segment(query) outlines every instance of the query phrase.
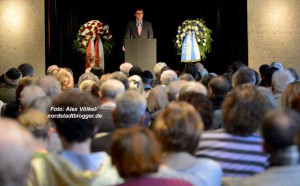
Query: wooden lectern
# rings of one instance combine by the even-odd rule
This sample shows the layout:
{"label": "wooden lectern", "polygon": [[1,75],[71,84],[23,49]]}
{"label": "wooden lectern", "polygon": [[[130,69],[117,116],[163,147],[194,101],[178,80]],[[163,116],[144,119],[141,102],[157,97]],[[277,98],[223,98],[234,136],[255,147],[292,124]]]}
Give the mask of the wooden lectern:
{"label": "wooden lectern", "polygon": [[144,72],[144,70],[148,70],[150,71],[154,74],[153,70],[157,60],[156,55],[156,39],[125,39],[125,61],[130,63],[134,66],[139,66]]}

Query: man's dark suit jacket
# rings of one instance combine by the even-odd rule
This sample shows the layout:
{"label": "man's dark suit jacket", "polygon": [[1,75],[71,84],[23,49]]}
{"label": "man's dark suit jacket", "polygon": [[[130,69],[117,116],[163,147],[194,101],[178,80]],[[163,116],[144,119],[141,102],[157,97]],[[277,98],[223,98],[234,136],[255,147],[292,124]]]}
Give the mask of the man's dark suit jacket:
{"label": "man's dark suit jacket", "polygon": [[140,37],[138,34],[138,29],[136,23],[136,21],[132,21],[128,22],[126,28],[125,33],[124,40],[127,39],[152,39],[153,37],[153,31],[152,24],[150,22],[143,20],[142,23],[142,32]]}

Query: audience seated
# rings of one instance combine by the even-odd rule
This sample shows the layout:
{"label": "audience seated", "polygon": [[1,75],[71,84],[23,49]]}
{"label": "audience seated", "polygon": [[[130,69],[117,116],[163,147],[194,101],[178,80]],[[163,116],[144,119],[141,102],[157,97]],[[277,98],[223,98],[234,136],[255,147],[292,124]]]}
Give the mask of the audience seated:
{"label": "audience seated", "polygon": [[151,127],[155,120],[163,109],[169,104],[169,101],[167,93],[164,91],[164,87],[160,86],[162,85],[158,85],[151,90],[147,99],[147,108],[146,117],[144,125],[146,127],[150,126]]}
{"label": "audience seated", "polygon": [[186,84],[186,81],[178,80],[180,81],[174,81],[172,82],[167,86],[168,90],[167,92],[168,96],[169,102],[174,101],[176,101],[178,97],[180,89]]}
{"label": "audience seated", "polygon": [[168,65],[164,62],[159,62],[155,64],[154,68],[154,72],[155,78],[152,83],[152,87],[156,87],[155,86],[160,84],[161,83],[160,80],[161,75],[161,71],[163,67],[167,66]]}
{"label": "audience seated", "polygon": [[235,72],[232,78],[232,85],[233,87],[242,86],[244,84],[248,83],[256,85],[256,78],[254,70],[247,67],[245,67]]}
{"label": "audience seated", "polygon": [[207,130],[216,129],[217,127],[215,124],[213,115],[214,113],[212,104],[207,95],[201,94],[203,93],[193,92],[188,92],[180,94],[179,93],[178,101],[185,101],[189,103],[194,106],[194,107],[198,112],[201,117],[204,124],[204,130]]}
{"label": "audience seated", "polygon": [[178,80],[178,76],[175,71],[171,70],[166,70],[162,72],[160,80],[162,85],[166,85],[166,86],[170,84],[171,82],[176,81]]}
{"label": "audience seated", "polygon": [[70,90],[74,88],[74,79],[72,75],[68,70],[64,68],[60,68],[54,75],[55,78],[60,82],[62,90],[65,91]]}
{"label": "audience seated", "polygon": [[295,140],[297,136],[297,132],[299,131],[299,123],[300,121],[299,114],[288,111],[284,112],[276,111],[272,111],[265,116],[263,123],[262,129],[262,133],[264,140],[264,150],[268,153],[270,153],[270,166],[264,173],[256,175],[250,178],[246,179],[242,185],[245,186],[261,185],[284,186],[294,186],[299,185],[299,174],[300,169],[299,158],[299,152]]}
{"label": "audience seated", "polygon": [[126,62],[122,63],[119,67],[120,71],[124,73],[128,78],[129,76],[129,70],[134,66],[132,64],[128,62]]}
{"label": "audience seated", "polygon": [[22,77],[22,75],[20,71],[18,69],[14,68],[10,68],[4,75],[4,77],[5,85],[0,88],[0,100],[4,102],[5,103],[13,102],[16,101],[16,89],[18,84]]}
{"label": "audience seated", "polygon": [[51,98],[51,99],[60,94],[62,90],[60,82],[54,77],[53,76],[47,75],[46,77],[40,78],[37,84],[43,89],[47,96]]}
{"label": "audience seated", "polygon": [[151,131],[148,129],[136,127],[121,129],[116,130],[113,135],[111,148],[110,153],[112,156],[112,162],[117,168],[120,176],[125,179],[125,182],[119,186],[137,186],[135,185],[151,186],[155,185],[160,186],[171,186],[175,185],[182,186],[191,186],[192,184],[186,181],[178,179],[173,178],[169,178],[159,174],[159,167],[162,161],[162,154],[160,145],[155,138]]}
{"label": "audience seated", "polygon": [[282,99],[282,94],[288,85],[294,81],[295,79],[291,74],[289,71],[285,70],[281,70],[274,72],[274,74],[272,76],[272,82],[271,89],[274,95],[274,97],[276,101],[276,105],[277,109],[281,110],[282,108],[281,97]]}
{"label": "audience seated", "polygon": [[19,69],[22,74],[22,77],[27,77],[25,76],[33,77],[34,75],[34,69],[32,65],[25,63],[22,64],[18,66],[18,71]]}
{"label": "audience seated", "polygon": [[223,177],[246,177],[251,176],[257,173],[262,173],[268,165],[268,155],[263,152],[262,146],[263,139],[256,133],[261,125],[264,114],[275,107],[274,102],[271,102],[267,95],[258,89],[255,85],[246,84],[232,90],[225,99],[222,105],[222,110],[224,125],[224,129],[220,129],[212,131],[207,131],[202,134],[199,146],[196,155],[199,157],[205,157],[210,158],[219,162],[223,169]]}
{"label": "audience seated", "polygon": [[161,144],[165,155],[164,164],[169,167],[175,170],[183,176],[192,176],[190,181],[195,185],[202,185],[219,186],[221,182],[222,170],[219,164],[212,160],[205,158],[197,158],[193,156],[199,144],[200,134],[203,129],[203,123],[199,115],[193,106],[185,102],[172,102],[164,109],[155,122],[153,130]]}
{"label": "audience seated", "polygon": [[1,185],[6,186],[12,186],[27,185],[28,176],[30,173],[30,161],[34,155],[36,147],[35,141],[33,137],[28,130],[27,130],[14,120],[0,118],[0,149],[1,147],[0,156],[0,162],[1,160],[0,169],[0,181]]}

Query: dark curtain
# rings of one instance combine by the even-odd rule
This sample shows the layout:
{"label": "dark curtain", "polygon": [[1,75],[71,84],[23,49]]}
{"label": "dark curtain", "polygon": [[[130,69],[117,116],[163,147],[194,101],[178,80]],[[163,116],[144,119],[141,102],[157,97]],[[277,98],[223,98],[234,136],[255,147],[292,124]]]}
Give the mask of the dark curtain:
{"label": "dark curtain", "polygon": [[226,71],[229,65],[236,60],[240,60],[248,64],[247,22],[247,0],[231,0],[230,2],[222,0],[193,0],[186,2],[188,4],[178,3],[174,3],[172,5],[162,5],[160,1],[143,1],[139,0],[107,1],[88,0],[79,2],[75,1],[67,0],[62,1],[58,0],[47,0],[46,7],[47,12],[46,17],[47,22],[46,37],[46,53],[47,57],[46,61],[46,65],[57,64],[64,67],[68,67],[72,69],[74,73],[75,80],[76,82],[80,74],[84,72],[84,58],[73,51],[72,46],[74,40],[80,26],[90,20],[97,19],[110,26],[110,30],[113,36],[115,45],[113,52],[105,61],[105,68],[106,72],[111,72],[117,70],[119,66],[124,60],[124,54],[121,49],[126,22],[134,19],[134,8],[137,6],[142,6],[145,12],[144,19],[152,22],[154,30],[154,35],[157,40],[157,61],[165,61],[169,66],[175,70],[182,70],[185,64],[180,62],[180,56],[176,55],[173,41],[176,34],[177,28],[185,19],[203,18],[208,26],[213,32],[212,36],[213,40],[212,47],[212,52],[208,54],[206,60],[202,62],[209,71],[220,74]]}

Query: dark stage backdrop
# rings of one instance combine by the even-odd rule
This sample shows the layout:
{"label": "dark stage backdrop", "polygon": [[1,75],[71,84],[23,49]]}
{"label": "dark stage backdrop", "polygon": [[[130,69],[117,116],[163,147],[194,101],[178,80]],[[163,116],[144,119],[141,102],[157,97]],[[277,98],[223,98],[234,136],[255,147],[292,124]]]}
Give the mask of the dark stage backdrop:
{"label": "dark stage backdrop", "polygon": [[[176,35],[177,27],[186,19],[203,18],[209,28],[213,31],[212,36],[213,40],[212,47],[212,52],[208,54],[206,60],[202,62],[205,67],[208,71],[220,74],[225,72],[230,64],[238,59],[248,64],[247,22],[247,0],[233,0],[229,1],[219,0],[193,0],[180,3],[173,3],[169,5],[161,5],[162,1],[125,0],[121,1],[113,0],[107,1],[87,0],[78,2],[71,0],[45,0],[46,23],[46,67],[52,64],[56,64],[63,67],[68,67],[72,69],[74,73],[76,83],[78,78],[84,71],[84,58],[76,53],[72,48],[73,41],[80,26],[87,21],[95,19],[99,20],[110,26],[110,30],[113,36],[115,47],[111,55],[105,60],[106,72],[110,72],[118,70],[119,65],[124,61],[124,54],[122,50],[122,45],[126,22],[135,19],[134,14],[134,8],[141,5],[144,9],[144,19],[152,22],[154,31],[154,35],[157,40],[157,61],[165,61],[173,70],[182,70],[185,64],[180,62],[180,56],[176,55],[173,41]],[[164,2],[164,4],[168,4],[172,2]]]}

